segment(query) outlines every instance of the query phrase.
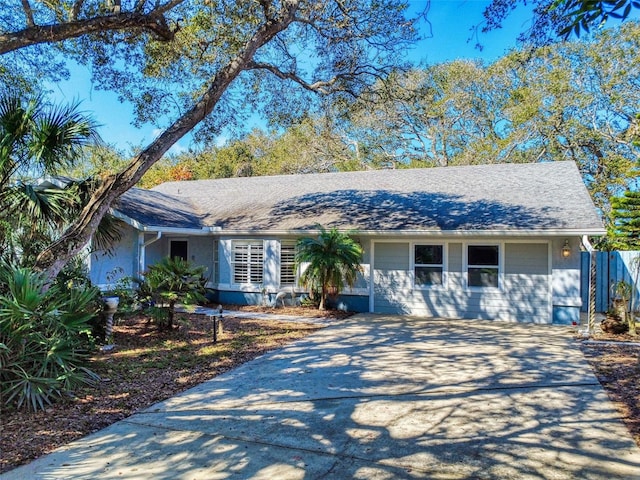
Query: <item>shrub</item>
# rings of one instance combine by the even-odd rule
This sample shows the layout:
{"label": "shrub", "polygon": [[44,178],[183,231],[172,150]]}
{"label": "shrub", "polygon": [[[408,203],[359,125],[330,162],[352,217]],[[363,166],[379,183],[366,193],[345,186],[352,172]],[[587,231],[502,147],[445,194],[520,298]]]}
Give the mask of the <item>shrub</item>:
{"label": "shrub", "polygon": [[160,330],[172,330],[175,313],[175,306],[179,302],[185,305],[192,305],[205,301],[205,287],[207,280],[204,276],[205,267],[192,265],[189,261],[177,257],[173,258],[165,257],[159,262],[149,267],[144,279],[140,281],[140,288],[139,293],[141,300],[156,308],[166,308],[166,317],[155,312],[153,316],[157,323]]}
{"label": "shrub", "polygon": [[27,268],[14,268],[5,264],[0,266],[0,281],[5,287],[0,297],[0,396],[3,405],[42,409],[54,399],[72,391],[80,385],[93,382],[97,377],[86,366],[87,355],[91,346],[91,329],[88,322],[96,313],[95,307],[98,290],[92,287],[72,288],[55,283],[47,290],[47,279],[40,273]]}

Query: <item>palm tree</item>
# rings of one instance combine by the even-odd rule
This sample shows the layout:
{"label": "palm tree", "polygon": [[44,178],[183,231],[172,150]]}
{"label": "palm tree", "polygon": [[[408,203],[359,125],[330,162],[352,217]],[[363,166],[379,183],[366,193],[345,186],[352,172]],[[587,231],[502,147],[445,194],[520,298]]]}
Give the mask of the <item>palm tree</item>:
{"label": "palm tree", "polygon": [[48,175],[55,175],[74,164],[81,156],[85,146],[99,141],[94,120],[78,111],[78,105],[60,106],[46,104],[42,96],[27,100],[18,94],[6,92],[0,96],[0,235],[0,257],[13,259],[20,258],[23,264],[29,263],[51,239],[55,230],[60,230],[80,208],[83,199],[81,184],[70,182],[62,188],[33,185],[33,180]]}
{"label": "palm tree", "polygon": [[330,288],[337,294],[344,289],[345,284],[351,287],[355,284],[357,273],[363,271],[360,263],[363,253],[363,249],[349,234],[339,232],[335,227],[328,231],[320,225],[320,233],[317,238],[302,238],[298,240],[295,264],[297,270],[303,269],[300,279],[303,284],[307,288],[320,291],[320,300],[319,309],[323,311],[326,307],[326,301]]}

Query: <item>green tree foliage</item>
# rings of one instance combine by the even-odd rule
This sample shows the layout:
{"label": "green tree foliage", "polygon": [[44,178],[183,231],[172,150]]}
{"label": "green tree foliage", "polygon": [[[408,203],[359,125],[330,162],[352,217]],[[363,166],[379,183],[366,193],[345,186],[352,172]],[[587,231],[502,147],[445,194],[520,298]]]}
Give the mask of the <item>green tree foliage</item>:
{"label": "green tree foliage", "polygon": [[98,177],[115,173],[122,169],[128,164],[129,160],[125,153],[112,146],[100,142],[85,146],[83,150],[81,161],[75,162],[73,166],[61,170],[65,175],[74,179],[87,179],[90,177]]}
{"label": "green tree foliage", "polygon": [[492,0],[484,12],[485,22],[476,28],[484,32],[502,28],[503,23],[518,5],[530,6],[532,13],[529,27],[520,34],[519,38],[521,42],[537,46],[546,45],[555,41],[560,38],[567,40],[572,34],[578,37],[583,33],[588,33],[592,28],[604,26],[609,19],[623,20],[629,17],[633,9],[640,9],[640,3],[636,0]]}
{"label": "green tree foliage", "polygon": [[614,198],[612,202],[613,210],[612,214],[613,220],[611,236],[613,245],[615,248],[623,250],[640,250],[640,192],[636,191],[626,191],[623,196]]}
{"label": "green tree foliage", "polygon": [[369,166],[357,163],[354,151],[350,146],[324,117],[316,116],[307,116],[299,123],[281,132],[255,129],[243,138],[231,141],[222,146],[206,147],[199,151],[190,151],[165,158],[155,164],[141,180],[140,186],[150,188],[163,182],[193,179],[225,178],[249,176],[315,173],[343,170],[352,170]]}
{"label": "green tree foliage", "polygon": [[94,288],[78,288],[58,283],[45,290],[49,278],[28,268],[13,268],[2,262],[0,266],[0,347],[0,398],[3,406],[29,407],[35,410],[42,409],[53,400],[83,384],[90,383],[97,377],[87,368],[91,328],[89,321],[96,313],[96,298],[99,292]]}
{"label": "green tree foliage", "polygon": [[154,304],[154,308],[166,308],[167,315],[158,322],[158,329],[163,330],[169,330],[173,328],[176,304],[191,305],[204,301],[205,287],[207,280],[204,276],[206,268],[201,266],[194,266],[189,262],[178,257],[172,258],[166,257],[149,267],[145,275],[144,280],[140,281],[140,300]]}
{"label": "green tree foliage", "polygon": [[52,50],[91,68],[96,88],[115,90],[123,98],[135,103],[138,121],[161,123],[162,133],[133,157],[127,167],[97,183],[90,202],[65,234],[39,256],[38,265],[54,276],[68,259],[84,247],[100,219],[118,196],[131,187],[182,137],[192,131],[205,143],[226,128],[243,125],[249,115],[261,113],[279,124],[293,124],[317,104],[315,94],[354,98],[378,78],[395,69],[404,67],[402,54],[406,46],[416,39],[415,21],[406,16],[407,4],[400,0],[364,1],[254,0],[239,2],[232,0],[168,0],[164,2],[82,0],[63,2],[10,0],[0,18],[0,50],[2,63],[26,71],[30,69],[48,75],[57,71],[53,64],[61,57],[51,54]]}
{"label": "green tree foliage", "polygon": [[514,52],[488,66],[473,61],[456,61],[390,76],[377,84],[375,90],[362,95],[352,106],[349,120],[344,129],[352,140],[360,145],[372,167],[431,166],[483,163],[571,160],[576,162],[597,206],[607,215],[610,210],[610,199],[626,190],[635,179],[633,169],[640,158],[640,147],[633,140],[633,133],[638,127],[637,110],[640,103],[640,23],[630,21],[619,28],[602,31],[591,39],[553,45],[535,50]]}
{"label": "green tree foliage", "polygon": [[302,272],[300,279],[303,284],[312,291],[320,291],[319,309],[324,310],[326,306],[327,297],[333,288],[336,294],[343,290],[346,285],[353,287],[357,278],[357,273],[362,271],[360,263],[362,259],[363,251],[362,246],[348,234],[341,232],[334,228],[327,230],[320,226],[320,233],[316,238],[308,237],[299,239],[297,243],[296,260],[296,269]]}
{"label": "green tree foliage", "polygon": [[35,185],[34,180],[49,175],[55,175],[73,166],[82,155],[84,147],[98,140],[95,124],[92,119],[79,111],[77,105],[61,106],[47,104],[42,97],[24,99],[18,94],[8,93],[0,96],[0,228],[2,235],[0,239],[0,257],[13,261],[19,261],[24,265],[32,264],[41,250],[45,249],[60,228],[71,220],[73,212],[78,212],[82,205],[82,185],[71,182],[65,185],[57,185],[50,183]]}

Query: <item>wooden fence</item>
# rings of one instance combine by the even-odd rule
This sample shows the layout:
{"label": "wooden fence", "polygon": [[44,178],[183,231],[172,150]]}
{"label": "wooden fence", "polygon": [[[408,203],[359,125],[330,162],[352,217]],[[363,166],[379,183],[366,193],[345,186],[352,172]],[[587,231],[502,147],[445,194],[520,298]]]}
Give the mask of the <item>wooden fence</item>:
{"label": "wooden fence", "polygon": [[[606,312],[610,305],[612,294],[612,286],[619,281],[624,281],[631,284],[635,283],[635,306],[640,308],[640,280],[638,276],[638,262],[640,262],[640,251],[615,251],[613,252],[596,252],[596,264],[597,268],[596,279],[596,312]],[[583,252],[581,256],[581,285],[582,311],[587,311],[589,290],[589,266],[590,256],[588,252]]]}

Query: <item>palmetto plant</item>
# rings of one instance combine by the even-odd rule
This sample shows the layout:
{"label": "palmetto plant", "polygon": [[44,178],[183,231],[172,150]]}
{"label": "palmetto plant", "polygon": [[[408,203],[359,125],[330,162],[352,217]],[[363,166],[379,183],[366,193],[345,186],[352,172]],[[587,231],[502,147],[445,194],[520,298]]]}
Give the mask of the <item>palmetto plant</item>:
{"label": "palmetto plant", "polygon": [[46,404],[83,384],[92,382],[97,377],[86,367],[91,328],[88,322],[96,314],[95,307],[98,290],[92,287],[67,289],[58,284],[53,284],[47,290],[48,279],[42,274],[27,268],[14,268],[4,263],[0,267],[0,282],[2,286],[0,293],[0,385],[2,404],[42,410]]}
{"label": "palmetto plant", "polygon": [[178,257],[166,257],[148,268],[144,280],[140,281],[140,298],[158,305],[166,305],[167,312],[166,319],[164,315],[156,315],[158,319],[158,328],[161,330],[173,328],[176,304],[179,302],[185,305],[191,305],[205,300],[204,294],[207,280],[204,276],[206,268],[202,266],[195,266],[188,261]]}
{"label": "palmetto plant", "polygon": [[[75,164],[82,156],[85,146],[99,142],[95,124],[92,119],[79,111],[77,104],[66,106],[48,105],[41,96],[28,100],[18,94],[6,93],[0,96],[0,257],[26,265],[32,264],[36,257],[81,210],[90,197],[95,181],[91,179],[78,181],[66,179],[59,185],[38,185],[33,182],[46,175],[56,175]],[[99,227],[93,241],[103,247],[119,237],[110,216]]]}
{"label": "palmetto plant", "polygon": [[343,290],[346,285],[353,287],[357,277],[357,273],[361,271],[361,261],[363,253],[363,249],[349,234],[340,232],[334,228],[328,231],[320,225],[320,233],[316,238],[306,237],[298,240],[295,265],[298,271],[302,270],[301,281],[306,287],[320,292],[320,300],[319,309],[324,310],[326,306],[326,300],[330,290],[335,290],[336,294]]}

